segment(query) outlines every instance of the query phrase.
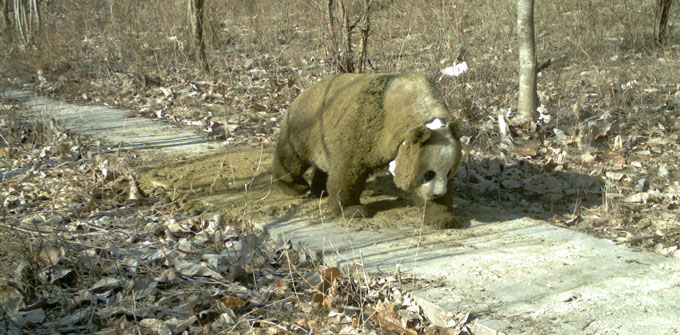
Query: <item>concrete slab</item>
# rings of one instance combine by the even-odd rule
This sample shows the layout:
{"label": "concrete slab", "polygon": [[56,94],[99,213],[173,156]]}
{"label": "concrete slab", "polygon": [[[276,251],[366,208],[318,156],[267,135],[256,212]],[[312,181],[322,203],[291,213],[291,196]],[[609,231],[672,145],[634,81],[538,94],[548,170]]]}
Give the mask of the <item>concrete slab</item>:
{"label": "concrete slab", "polygon": [[[401,271],[423,278],[442,278],[445,285],[413,293],[430,318],[440,325],[446,325],[443,312],[466,310],[473,311],[475,334],[680,334],[680,310],[676,307],[680,298],[680,262],[654,254],[636,251],[579,233],[552,226],[541,221],[503,214],[503,209],[479,207],[472,212],[483,213],[472,218],[469,229],[451,231],[421,232],[416,229],[412,232],[354,230],[334,224],[315,222],[295,216],[284,217],[274,221],[258,223],[259,227],[281,242],[292,241],[297,247],[330,266],[347,267],[357,263],[374,273],[394,273],[398,265]],[[126,117],[127,111],[100,107],[80,106],[56,102],[21,91],[4,91],[0,96],[23,100],[31,109],[65,123],[71,129],[102,139],[123,150],[136,149],[158,149],[163,152],[201,153],[220,148],[192,132],[169,124],[142,118]]]}
{"label": "concrete slab", "polygon": [[280,242],[287,240],[330,266],[345,267],[361,263],[369,272],[393,274],[398,265],[402,272],[429,279],[438,278],[445,280],[445,286],[414,292],[415,296],[430,318],[443,327],[447,322],[442,316],[445,312],[470,310],[474,313],[476,334],[680,334],[680,310],[676,307],[680,297],[680,261],[649,253],[636,251],[610,242],[527,218],[503,219],[493,223],[472,221],[469,229],[435,233],[442,242],[434,244],[423,243],[428,237],[418,233],[408,236],[392,231],[355,231],[338,226],[292,217],[259,225]]}
{"label": "concrete slab", "polygon": [[115,150],[138,150],[163,149],[170,153],[181,153],[204,152],[217,149],[219,145],[209,142],[201,135],[186,129],[182,129],[171,124],[140,117],[127,117],[130,111],[97,106],[83,106],[59,102],[35,94],[31,92],[19,90],[6,90],[0,92],[1,97],[23,101],[25,105],[40,115],[51,117],[63,124],[70,129],[104,141],[113,145]]}

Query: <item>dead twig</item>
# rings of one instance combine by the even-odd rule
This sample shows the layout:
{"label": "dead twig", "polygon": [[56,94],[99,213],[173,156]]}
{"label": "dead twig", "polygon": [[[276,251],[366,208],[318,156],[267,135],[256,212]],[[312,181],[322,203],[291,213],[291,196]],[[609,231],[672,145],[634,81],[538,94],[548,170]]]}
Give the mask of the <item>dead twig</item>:
{"label": "dead twig", "polygon": [[620,241],[616,241],[615,244],[624,244],[629,243],[627,244],[632,244],[643,241],[649,239],[651,239],[661,237],[661,235],[655,234],[640,234],[642,235],[637,235],[635,236],[631,235]]}
{"label": "dead twig", "polygon": [[562,56],[553,57],[544,62],[538,66],[536,70],[537,74],[551,65],[556,63],[559,62],[566,60],[567,56],[568,55],[560,55]]}

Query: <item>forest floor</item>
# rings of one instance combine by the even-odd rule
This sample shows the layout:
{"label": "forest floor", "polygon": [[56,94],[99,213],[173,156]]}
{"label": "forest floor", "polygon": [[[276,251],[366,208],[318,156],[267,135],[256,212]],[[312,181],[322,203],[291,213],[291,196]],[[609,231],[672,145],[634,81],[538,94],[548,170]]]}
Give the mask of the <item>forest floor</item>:
{"label": "forest floor", "polygon": [[[2,133],[0,159],[2,213],[0,263],[3,270],[1,296],[4,307],[0,330],[40,328],[31,330],[109,334],[132,331],[165,334],[212,332],[293,333],[447,333],[426,322],[401,285],[437,285],[395,277],[355,277],[319,267],[290,248],[261,242],[249,227],[252,221],[279,216],[293,210],[326,219],[325,207],[314,199],[290,199],[273,190],[267,170],[282,114],[300,91],[337,70],[312,9],[285,12],[261,3],[257,8],[229,8],[223,19],[210,21],[212,74],[196,72],[170,27],[148,27],[146,21],[111,22],[97,29],[108,8],[90,8],[93,17],[58,16],[73,9],[61,4],[51,4],[53,32],[60,40],[43,36],[41,50],[2,49],[2,85],[29,89],[67,102],[126,108],[131,113],[197,130],[222,145],[225,153],[213,156],[148,158],[129,153],[103,154],[102,143],[74,135],[49,120],[25,120],[23,107],[16,101],[0,100]],[[636,2],[587,7],[577,2],[549,3],[537,7],[540,58],[558,58],[539,75],[540,119],[536,133],[512,126],[516,96],[512,9],[506,6],[434,5],[414,12],[405,5],[384,3],[375,11],[371,72],[421,71],[429,75],[442,90],[454,116],[463,121],[464,163],[455,178],[457,210],[466,218],[465,204],[492,203],[502,209],[670,257],[680,257],[680,104],[680,40],[672,34],[667,46],[648,44],[649,32],[625,28],[648,26],[648,9]],[[388,226],[406,230],[418,223],[418,210],[408,207],[384,175],[378,175],[363,198],[379,210],[375,218],[350,223],[363,229]],[[459,77],[444,76],[440,71],[461,57],[471,68]],[[465,311],[456,311],[457,329],[447,330],[454,334],[467,331]],[[201,199],[230,192],[216,210]],[[75,34],[80,21],[91,22],[90,30]],[[147,6],[148,16],[167,18]],[[153,169],[140,161],[158,158]],[[631,9],[613,18],[619,5]],[[115,20],[136,20],[119,14]]]}
{"label": "forest floor", "polygon": [[[13,143],[2,151],[3,215],[0,225],[0,267],[6,270],[0,282],[0,299],[3,307],[0,328],[6,334],[83,334],[190,334],[207,333],[230,334],[367,334],[392,333],[467,334],[468,311],[458,311],[450,316],[450,329],[432,325],[410,294],[411,290],[438,286],[438,280],[419,280],[397,273],[379,276],[358,272],[349,273],[323,265],[289,245],[278,245],[253,227],[253,220],[276,217],[302,201],[278,194],[269,198],[263,193],[266,183],[255,181],[259,163],[250,159],[251,150],[225,152],[219,155],[174,157],[146,152],[116,152],[99,141],[74,134],[50,119],[17,121],[17,114],[34,115],[18,101],[2,99],[3,125],[12,130],[2,137]],[[229,160],[230,180],[217,182],[213,192],[225,198],[226,210],[207,212],[201,200],[208,197],[201,177],[210,176],[210,182],[216,182],[215,170]],[[257,206],[258,201],[248,201],[248,194],[266,199],[263,203],[288,203],[281,207]],[[189,182],[173,185],[177,192],[166,192],[163,177]],[[191,171],[209,172],[195,177]],[[159,164],[168,168],[152,169]]]}

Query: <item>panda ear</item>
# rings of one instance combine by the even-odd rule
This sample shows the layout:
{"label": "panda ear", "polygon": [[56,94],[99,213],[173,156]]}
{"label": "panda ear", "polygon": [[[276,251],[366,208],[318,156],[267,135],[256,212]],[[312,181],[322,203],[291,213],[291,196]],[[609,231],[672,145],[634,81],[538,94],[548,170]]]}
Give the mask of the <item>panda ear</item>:
{"label": "panda ear", "polygon": [[460,140],[460,136],[461,128],[460,122],[456,121],[448,121],[446,125],[446,126],[450,131],[452,135],[456,140]]}
{"label": "panda ear", "polygon": [[422,125],[409,129],[406,138],[406,142],[412,144],[423,144],[429,139],[431,135],[431,131],[425,125]]}

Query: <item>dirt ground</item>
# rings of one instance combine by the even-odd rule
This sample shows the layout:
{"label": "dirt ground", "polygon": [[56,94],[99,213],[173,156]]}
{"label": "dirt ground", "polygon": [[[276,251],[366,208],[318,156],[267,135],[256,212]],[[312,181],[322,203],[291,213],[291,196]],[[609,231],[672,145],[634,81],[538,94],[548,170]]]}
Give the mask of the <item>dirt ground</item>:
{"label": "dirt ground", "polygon": [[326,205],[326,199],[319,199],[308,196],[297,197],[284,194],[273,185],[269,169],[273,155],[273,148],[239,146],[227,150],[223,153],[198,156],[176,157],[162,157],[139,172],[139,185],[152,196],[159,197],[168,202],[174,202],[187,212],[195,214],[224,214],[232,222],[241,222],[244,218],[248,220],[264,221],[291,214],[302,215],[316,221],[330,222],[331,221],[357,229],[368,229],[381,227],[400,228],[408,232],[421,222],[419,209],[409,206],[406,193],[396,188],[387,172],[371,178],[362,196],[362,201],[374,215],[369,218],[336,218],[330,215]]}
{"label": "dirt ground", "polygon": [[[436,234],[426,234],[436,229],[422,224],[422,209],[410,205],[408,193],[397,188],[386,170],[371,177],[362,196],[362,202],[372,214],[367,218],[334,218],[327,207],[326,199],[319,199],[309,196],[296,197],[284,194],[272,183],[272,176],[269,170],[273,154],[273,147],[240,145],[216,154],[167,157],[159,157],[139,171],[138,180],[140,187],[148,196],[161,199],[165,203],[173,203],[189,214],[208,217],[214,214],[224,214],[229,223],[241,223],[245,221],[264,222],[291,215],[302,216],[313,222],[330,222],[357,230],[388,228],[410,236],[415,231],[422,232],[428,242],[446,241],[453,234],[466,235],[465,229],[440,231]],[[525,216],[547,220],[557,217],[572,214],[574,204],[578,203],[586,209],[600,205],[600,192],[603,182],[601,178],[585,176],[574,173],[554,173],[536,179],[534,185],[541,188],[538,192],[551,185],[570,185],[575,190],[579,187],[579,194],[570,194],[560,189],[555,189],[547,194],[532,194],[527,190],[522,190],[522,195],[514,200],[509,200],[511,191],[497,184],[495,191],[480,190],[479,184],[471,181],[469,176],[479,176],[485,165],[493,167],[500,164],[494,161],[467,161],[453,180],[458,191],[454,197],[454,209],[460,222],[467,226],[488,222],[502,221]],[[532,166],[528,165],[503,167],[518,178],[523,174],[532,174]]]}

